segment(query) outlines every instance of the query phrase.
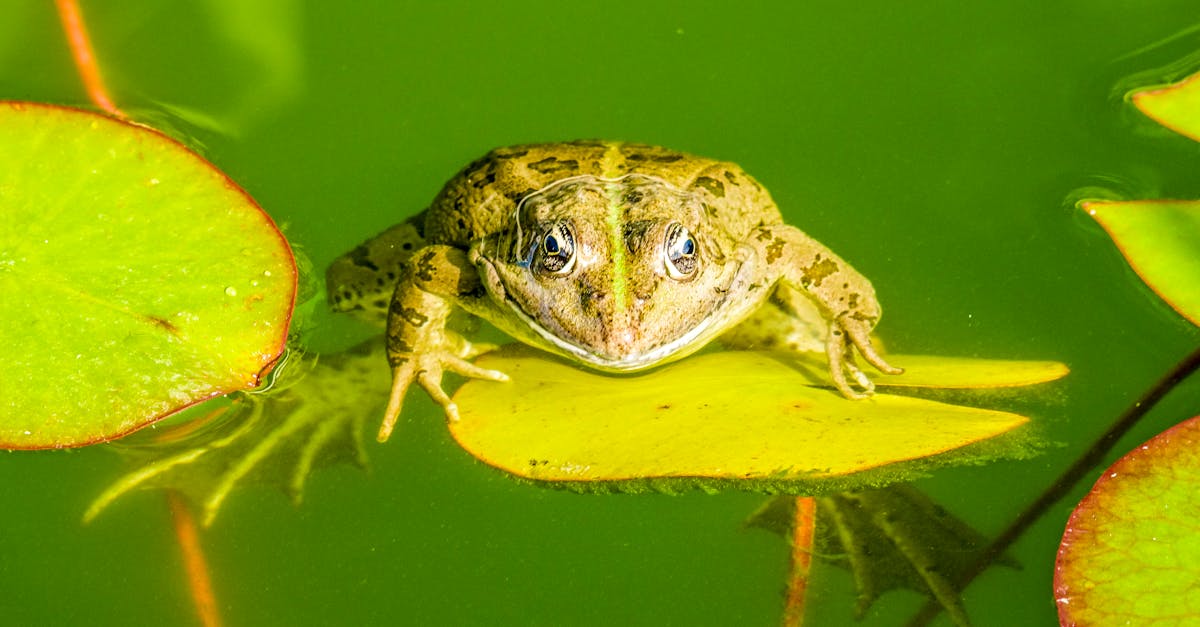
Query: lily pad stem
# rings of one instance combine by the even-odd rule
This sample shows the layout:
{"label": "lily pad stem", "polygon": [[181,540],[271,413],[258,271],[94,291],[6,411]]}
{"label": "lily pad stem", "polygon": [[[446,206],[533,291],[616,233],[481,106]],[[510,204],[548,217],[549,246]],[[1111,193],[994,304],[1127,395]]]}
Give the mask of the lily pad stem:
{"label": "lily pad stem", "polygon": [[167,490],[166,495],[188,579],[188,585],[200,623],[204,627],[223,627],[211,579],[200,541],[194,517],[184,497],[176,490]]}
{"label": "lily pad stem", "polygon": [[[1040,495],[1017,516],[984,550],[958,583],[959,590],[963,589],[1001,555],[1054,505],[1073,490],[1080,481],[1092,475],[1095,468],[1103,462],[1121,438],[1164,397],[1180,383],[1200,368],[1200,347],[1179,362],[1118,417],[1102,435]],[[941,606],[934,602],[928,602],[907,624],[911,627],[927,625],[941,610]]]}
{"label": "lily pad stem", "polygon": [[55,0],[62,25],[69,44],[76,67],[90,100],[100,109],[116,118],[126,119],[125,115],[115,104],[108,91],[100,71],[85,22],[76,0]]}

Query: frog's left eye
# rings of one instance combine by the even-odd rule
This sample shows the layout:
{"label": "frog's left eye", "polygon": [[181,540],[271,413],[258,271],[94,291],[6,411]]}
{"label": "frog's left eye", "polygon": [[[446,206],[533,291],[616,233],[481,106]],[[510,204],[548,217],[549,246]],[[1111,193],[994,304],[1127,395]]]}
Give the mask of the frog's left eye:
{"label": "frog's left eye", "polygon": [[697,249],[695,240],[688,230],[680,224],[674,223],[668,227],[666,242],[664,251],[666,259],[666,268],[670,277],[676,279],[685,279],[695,272],[697,261],[696,255]]}
{"label": "frog's left eye", "polygon": [[539,252],[539,265],[542,270],[555,274],[567,274],[573,269],[575,258],[574,238],[569,225],[560,223],[553,226],[545,233],[542,239]]}

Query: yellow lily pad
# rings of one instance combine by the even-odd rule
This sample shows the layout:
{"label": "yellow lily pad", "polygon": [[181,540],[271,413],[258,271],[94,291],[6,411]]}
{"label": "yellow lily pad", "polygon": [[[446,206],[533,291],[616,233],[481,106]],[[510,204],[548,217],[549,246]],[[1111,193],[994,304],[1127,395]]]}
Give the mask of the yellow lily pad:
{"label": "yellow lily pad", "polygon": [[1063,377],[1069,373],[1068,367],[1060,362],[1023,360],[991,360],[923,355],[903,355],[892,358],[895,362],[903,365],[905,372],[901,375],[877,377],[875,382],[880,387],[933,387],[943,389],[984,389],[1027,386],[1053,381]]}
{"label": "yellow lily pad", "polygon": [[[636,490],[647,481],[650,488],[672,490],[689,487],[714,489],[733,480],[740,487],[798,494],[846,489],[847,483],[828,480],[865,472],[876,485],[880,476],[867,473],[899,462],[921,460],[1012,431],[1029,419],[1015,414],[885,394],[850,402],[831,389],[815,387],[788,360],[767,353],[731,351],[700,355],[642,375],[619,377],[588,372],[522,347],[510,347],[478,359],[479,366],[502,370],[512,377],[507,384],[472,379],[454,395],[462,417],[448,426],[460,445],[478,459],[519,477],[585,490]],[[1005,362],[971,361],[985,369],[1003,371]],[[943,367],[924,357],[916,375]],[[893,361],[909,365],[909,357],[895,356]]]}

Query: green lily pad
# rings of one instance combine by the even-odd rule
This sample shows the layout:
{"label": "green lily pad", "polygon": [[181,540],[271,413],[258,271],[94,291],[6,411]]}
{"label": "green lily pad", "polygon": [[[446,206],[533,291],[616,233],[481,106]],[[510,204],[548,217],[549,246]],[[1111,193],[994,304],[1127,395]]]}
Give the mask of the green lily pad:
{"label": "green lily pad", "polygon": [[1200,141],[1200,74],[1193,74],[1183,80],[1173,84],[1138,91],[1131,96],[1134,105],[1146,115],[1166,127],[1196,141]]}
{"label": "green lily pad", "polygon": [[1180,314],[1195,324],[1200,325],[1200,201],[1166,200],[1142,200],[1138,201],[1082,201],[1079,206],[1095,219],[1112,238],[1136,273],[1151,289]]}
{"label": "green lily pad", "polygon": [[[607,483],[665,479],[684,480],[682,486],[655,485],[663,490],[690,485],[711,489],[714,482],[736,481],[742,486],[789,492],[788,481],[807,491],[813,482],[854,474],[903,461],[929,457],[1005,433],[1027,422],[1025,416],[881,393],[862,401],[849,401],[830,389],[814,387],[790,361],[767,353],[728,351],[696,356],[643,375],[618,378],[584,371],[526,348],[508,347],[478,359],[479,366],[509,373],[512,382],[469,381],[454,395],[462,417],[448,426],[458,443],[475,457],[516,476],[543,482],[571,483],[577,489],[605,489]],[[895,363],[908,364],[907,356],[890,356]]]}
{"label": "green lily pad", "polygon": [[1055,574],[1055,594],[1062,625],[1101,625],[1196,624],[1200,622],[1200,542],[1196,521],[1200,519],[1200,428],[1200,416],[1184,422],[1156,436],[1109,467],[1071,515],[1059,549]]}
{"label": "green lily pad", "polygon": [[77,446],[118,437],[204,399],[255,386],[283,352],[296,289],[296,269],[288,245],[271,220],[245,192],[205,160],[158,132],[89,112],[32,103],[0,102],[0,264],[0,342],[6,355],[0,378],[0,448],[23,449]]}

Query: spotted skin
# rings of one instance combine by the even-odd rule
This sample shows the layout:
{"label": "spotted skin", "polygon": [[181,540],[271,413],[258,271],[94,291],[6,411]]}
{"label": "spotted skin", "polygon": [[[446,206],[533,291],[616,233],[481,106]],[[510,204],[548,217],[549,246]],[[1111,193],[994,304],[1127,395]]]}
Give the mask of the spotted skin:
{"label": "spotted skin", "polygon": [[872,382],[853,362],[856,352],[883,373],[899,373],[873,349],[869,335],[881,314],[871,283],[830,250],[784,221],[766,189],[736,165],[653,146],[600,141],[502,147],[471,163],[449,181],[426,211],[385,232],[335,261],[326,276],[332,306],[377,322],[385,317],[394,384],[380,439],[388,438],[411,383],[420,385],[456,420],[457,410],[439,384],[444,371],[503,381],[504,374],[475,367],[469,360],[486,349],[445,328],[449,316],[458,309],[487,320],[516,339],[599,370],[621,372],[641,370],[684,357],[719,337],[733,345],[778,345],[797,351],[825,350],[835,386],[850,399],[870,394]]}
{"label": "spotted skin", "polygon": [[348,313],[379,326],[386,325],[390,302],[405,263],[415,251],[427,245],[423,235],[424,212],[388,229],[335,260],[326,271],[327,300],[334,311]]}

